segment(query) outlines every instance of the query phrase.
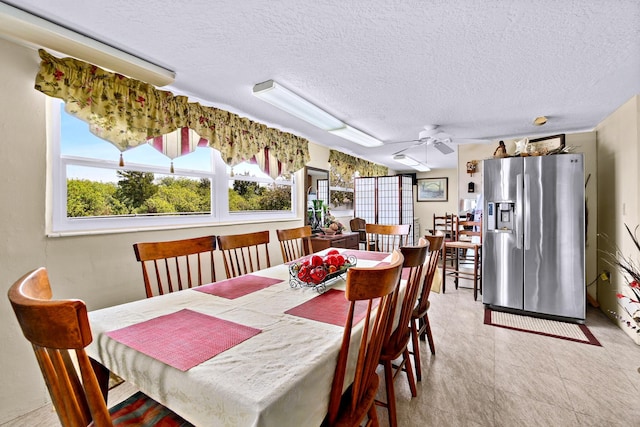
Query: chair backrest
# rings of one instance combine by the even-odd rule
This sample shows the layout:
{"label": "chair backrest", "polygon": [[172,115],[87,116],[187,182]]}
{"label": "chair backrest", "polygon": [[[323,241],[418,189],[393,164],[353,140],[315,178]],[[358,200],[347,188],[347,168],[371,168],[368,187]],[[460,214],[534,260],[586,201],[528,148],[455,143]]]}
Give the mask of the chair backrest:
{"label": "chair backrest", "polygon": [[429,257],[426,264],[424,274],[424,278],[421,289],[418,296],[418,302],[416,310],[419,313],[424,313],[428,308],[428,301],[435,274],[444,243],[444,233],[440,233],[434,236],[425,236],[424,238],[429,241]]}
{"label": "chair backrest", "polygon": [[372,250],[382,252],[391,252],[395,249],[397,249],[406,243],[410,230],[410,224],[394,225],[371,224],[367,223],[365,227],[367,235],[367,241],[372,243],[367,246],[367,250]]}
{"label": "chair backrest", "polygon": [[[8,296],[23,333],[27,340],[31,342],[39,365],[62,426],[88,426],[93,420],[95,427],[113,426],[109,413],[90,361],[84,348],[93,341],[85,304],[80,300],[52,300],[52,293],[46,269],[40,268],[25,275],[12,285],[8,292]],[[75,352],[79,373],[75,368],[70,352]]]}
{"label": "chair backrest", "polygon": [[226,273],[228,278],[235,277],[253,272],[271,266],[268,249],[269,239],[269,230],[264,231],[234,235],[218,236],[218,247],[223,253],[223,257]]}
{"label": "chair backrest", "polygon": [[366,243],[366,232],[365,228],[366,226],[366,222],[364,219],[356,217],[350,220],[350,230],[353,232],[358,232],[359,234],[359,239],[360,243]]}
{"label": "chair backrest", "polygon": [[313,253],[311,242],[312,231],[311,226],[306,226],[282,230],[276,230],[276,232],[280,245],[283,261],[286,263],[310,254]]}
{"label": "chair backrest", "polygon": [[453,241],[457,239],[456,232],[456,227],[455,222],[457,218],[457,215],[447,213],[439,216],[435,214],[433,216],[433,226],[432,231],[435,236],[436,231],[441,231],[444,233],[446,241]]}
{"label": "chair backrest", "polygon": [[420,238],[418,245],[401,247],[400,250],[404,258],[403,266],[403,270],[408,271],[404,292],[401,299],[399,289],[395,298],[397,307],[396,310],[399,311],[396,315],[397,321],[395,328],[390,327],[384,347],[390,349],[389,353],[393,352],[397,352],[406,346],[410,337],[410,331],[409,326],[412,313],[416,303],[423,279],[423,269],[429,250],[429,243],[425,238]]}
{"label": "chair backrest", "polygon": [[[363,401],[365,393],[376,371],[387,329],[394,313],[393,296],[399,284],[404,259],[400,251],[394,251],[390,264],[378,267],[368,268],[352,267],[347,272],[345,297],[350,303],[349,311],[344,329],[343,338],[331,390],[329,407],[327,420],[329,425],[334,425],[339,411],[349,355],[349,350],[354,318],[355,305],[357,301],[366,301],[367,309],[363,319],[363,333],[356,360],[354,380],[350,388],[350,408],[353,410],[359,407],[359,403]],[[377,309],[374,303],[379,297],[379,302]]]}
{"label": "chair backrest", "polygon": [[[482,222],[478,221],[456,220],[456,234],[457,240],[462,241],[469,241],[475,243],[482,243]],[[478,239],[474,239],[474,237],[478,237]]]}
{"label": "chair backrest", "polygon": [[198,286],[216,281],[214,254],[216,247],[216,236],[205,236],[195,238],[171,241],[136,243],[133,246],[137,261],[141,263],[146,294],[148,298],[154,296],[154,290],[158,290],[156,295],[161,295],[183,289]]}

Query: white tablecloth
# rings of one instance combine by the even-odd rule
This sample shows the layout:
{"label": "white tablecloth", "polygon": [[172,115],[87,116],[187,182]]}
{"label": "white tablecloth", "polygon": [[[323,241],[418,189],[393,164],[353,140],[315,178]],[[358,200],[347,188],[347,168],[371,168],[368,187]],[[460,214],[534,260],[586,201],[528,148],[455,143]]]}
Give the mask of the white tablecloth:
{"label": "white tablecloth", "polygon": [[[122,378],[135,384],[143,391],[198,426],[315,426],[321,423],[327,412],[331,384],[344,328],[283,313],[317,296],[317,292],[311,288],[291,288],[289,284],[289,270],[287,265],[280,265],[255,273],[264,276],[281,278],[282,282],[236,299],[230,300],[190,289],[95,311],[88,314],[95,340],[88,348],[89,355]],[[177,311],[184,308],[260,329],[261,333],[184,372],[163,363],[106,336],[104,333]],[[358,266],[374,266],[379,262],[359,259]],[[344,280],[340,279],[328,288],[344,289]]]}

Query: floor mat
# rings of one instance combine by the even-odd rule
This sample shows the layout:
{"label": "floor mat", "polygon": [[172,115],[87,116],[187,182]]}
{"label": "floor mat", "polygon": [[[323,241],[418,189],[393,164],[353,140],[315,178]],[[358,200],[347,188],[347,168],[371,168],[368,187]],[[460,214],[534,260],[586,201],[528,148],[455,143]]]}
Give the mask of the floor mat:
{"label": "floor mat", "polygon": [[485,312],[484,323],[489,325],[547,336],[588,344],[600,346],[601,344],[589,330],[587,326],[582,324],[577,324],[552,320],[533,317],[498,311],[485,308]]}

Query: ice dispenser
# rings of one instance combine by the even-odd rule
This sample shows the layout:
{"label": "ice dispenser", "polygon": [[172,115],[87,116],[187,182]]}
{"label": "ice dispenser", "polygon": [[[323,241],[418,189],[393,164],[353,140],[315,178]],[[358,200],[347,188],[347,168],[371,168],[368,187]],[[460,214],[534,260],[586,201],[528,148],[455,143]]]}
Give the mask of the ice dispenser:
{"label": "ice dispenser", "polygon": [[511,202],[489,202],[487,205],[487,222],[488,220],[487,228],[488,230],[513,231],[515,227],[515,203]]}

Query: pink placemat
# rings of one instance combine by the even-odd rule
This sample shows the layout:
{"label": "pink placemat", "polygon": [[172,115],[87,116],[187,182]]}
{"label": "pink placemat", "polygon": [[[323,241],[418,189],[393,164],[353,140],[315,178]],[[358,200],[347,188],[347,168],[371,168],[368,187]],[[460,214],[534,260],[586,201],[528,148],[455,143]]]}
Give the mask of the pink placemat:
{"label": "pink placemat", "polygon": [[246,340],[258,334],[261,330],[210,316],[187,309],[176,312],[106,333],[106,335],[138,351],[180,370],[185,371]]}
{"label": "pink placemat", "polygon": [[[348,314],[350,302],[346,300],[344,291],[334,289],[330,289],[324,293],[308,301],[285,312],[287,314],[344,327]],[[354,323],[359,322],[365,316],[367,308],[367,301],[360,301],[356,303],[354,318]],[[374,301],[376,307],[380,300]]]}
{"label": "pink placemat", "polygon": [[218,296],[229,299],[234,299],[282,282],[282,279],[277,279],[249,274],[221,281],[210,284],[192,288],[197,291]]}
{"label": "pink placemat", "polygon": [[377,261],[381,261],[389,256],[389,253],[384,252],[364,251],[355,251],[351,250],[353,251],[348,251],[340,254],[344,256],[354,255],[357,259]]}

